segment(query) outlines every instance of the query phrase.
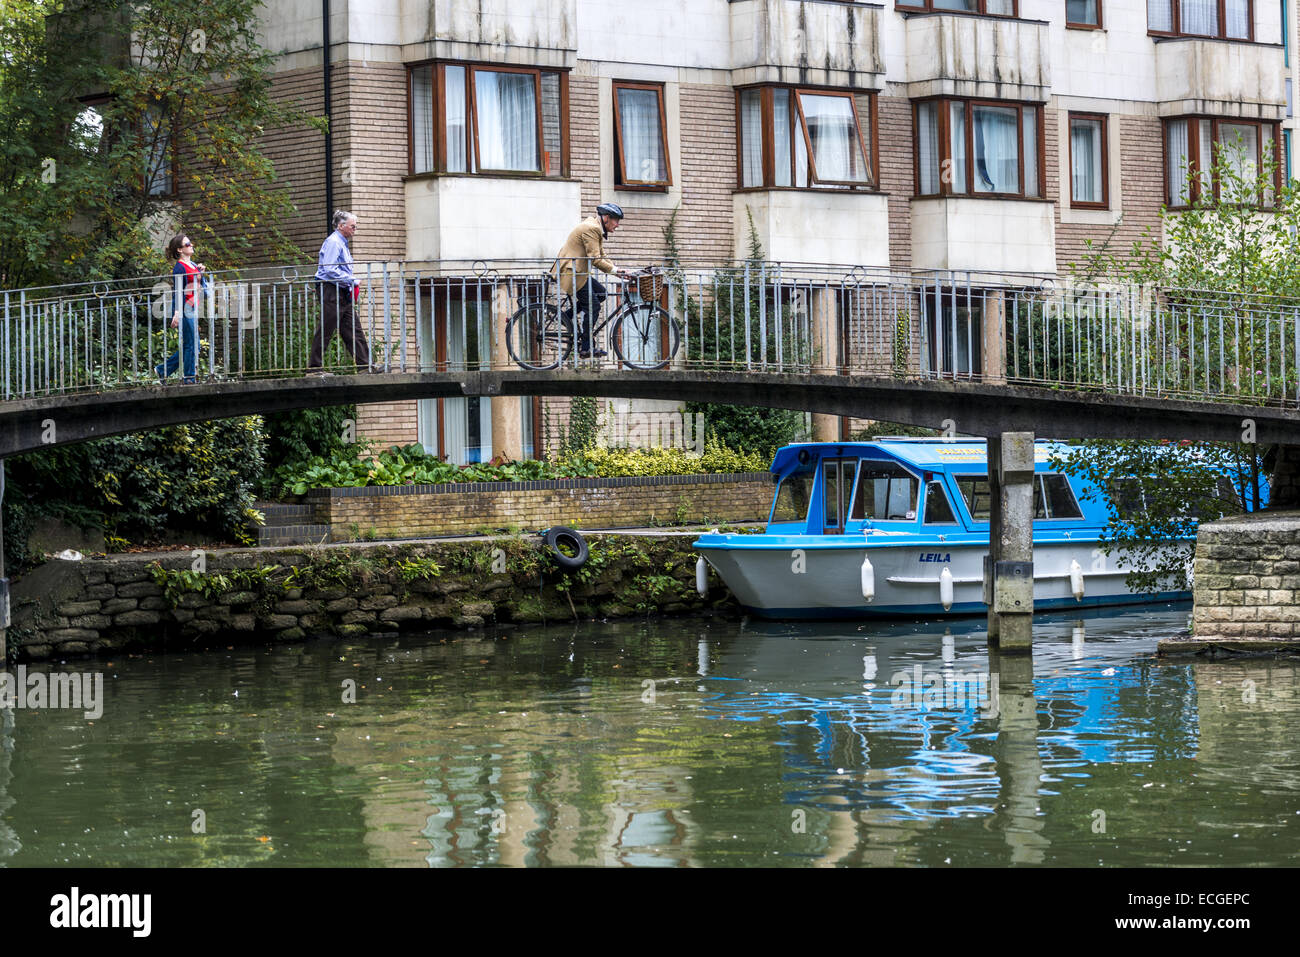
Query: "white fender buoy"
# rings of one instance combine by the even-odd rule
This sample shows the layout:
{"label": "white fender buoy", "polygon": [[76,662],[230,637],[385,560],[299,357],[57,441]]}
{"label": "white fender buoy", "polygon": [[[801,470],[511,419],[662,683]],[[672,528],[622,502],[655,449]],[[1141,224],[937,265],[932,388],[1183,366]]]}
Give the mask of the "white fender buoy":
{"label": "white fender buoy", "polygon": [[874,571],[873,567],[868,558],[864,556],[864,560],[861,567],[861,590],[864,599],[869,602],[873,601],[875,592]]}
{"label": "white fender buoy", "polygon": [[939,580],[940,600],[945,611],[950,610],[953,603],[953,582],[952,573],[947,565],[941,571]]}
{"label": "white fender buoy", "polygon": [[1070,581],[1072,593],[1076,600],[1081,601],[1085,591],[1083,575],[1082,569],[1077,560],[1072,560],[1069,570]]}
{"label": "white fender buoy", "polygon": [[708,589],[708,566],[704,557],[700,556],[697,561],[696,570],[696,589],[701,598],[707,597]]}

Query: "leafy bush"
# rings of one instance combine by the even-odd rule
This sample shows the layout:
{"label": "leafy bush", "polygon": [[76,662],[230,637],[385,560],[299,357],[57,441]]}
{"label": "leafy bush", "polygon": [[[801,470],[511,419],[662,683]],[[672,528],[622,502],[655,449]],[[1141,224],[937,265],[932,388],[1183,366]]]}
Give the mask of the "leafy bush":
{"label": "leafy bush", "polygon": [[29,559],[25,548],[33,519],[49,515],[84,528],[102,528],[109,539],[156,540],[166,531],[196,533],[249,542],[248,524],[255,517],[253,487],[263,471],[265,442],[261,417],[254,416],[192,424],[119,436],[14,457],[6,462],[5,559],[10,571],[19,571]]}

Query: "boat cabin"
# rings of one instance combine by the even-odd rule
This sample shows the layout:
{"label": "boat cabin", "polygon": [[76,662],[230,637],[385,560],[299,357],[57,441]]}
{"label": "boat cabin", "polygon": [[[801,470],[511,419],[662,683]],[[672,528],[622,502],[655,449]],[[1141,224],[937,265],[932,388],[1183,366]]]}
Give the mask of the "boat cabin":
{"label": "boat cabin", "polygon": [[[861,534],[868,530],[935,533],[978,532],[988,535],[990,506],[986,445],[980,440],[891,439],[874,442],[807,443],[780,448],[770,469],[779,479],[766,532],[773,534]],[[1092,485],[1051,467],[1052,454],[1069,450],[1063,443],[1040,441],[1035,445],[1035,528],[1068,530],[1104,526],[1107,521],[1105,501],[1091,493]]]}

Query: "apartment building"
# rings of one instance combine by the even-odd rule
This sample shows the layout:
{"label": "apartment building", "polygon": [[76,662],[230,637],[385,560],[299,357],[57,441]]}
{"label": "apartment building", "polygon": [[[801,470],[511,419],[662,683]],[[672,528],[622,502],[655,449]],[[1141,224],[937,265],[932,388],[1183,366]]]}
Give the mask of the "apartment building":
{"label": "apartment building", "polygon": [[[1296,68],[1283,43],[1294,31],[1294,2],[1262,0],[709,0],[281,0],[264,11],[262,43],[278,54],[275,92],[326,113],[324,46],[328,13],[329,196],[324,143],[318,134],[271,135],[265,145],[303,212],[293,234],[309,250],[322,240],[329,206],[349,208],[361,218],[353,249],[358,259],[427,260],[533,259],[554,256],[570,228],[604,199],[621,203],[628,217],[608,248],[620,266],[664,259],[664,228],[673,212],[684,257],[717,263],[745,256],[752,221],[768,260],[857,265],[907,276],[960,270],[993,285],[1005,274],[1060,277],[1083,255],[1085,241],[1125,248],[1158,223],[1161,204],[1177,207],[1213,184],[1204,173],[1216,143],[1240,142],[1247,164],[1280,147],[1291,126],[1287,79]],[[514,398],[373,404],[359,410],[359,431],[385,443],[416,441],[457,461],[541,451],[539,403]],[[418,342],[421,351],[466,356],[476,342]],[[429,335],[455,337],[449,322]]]}

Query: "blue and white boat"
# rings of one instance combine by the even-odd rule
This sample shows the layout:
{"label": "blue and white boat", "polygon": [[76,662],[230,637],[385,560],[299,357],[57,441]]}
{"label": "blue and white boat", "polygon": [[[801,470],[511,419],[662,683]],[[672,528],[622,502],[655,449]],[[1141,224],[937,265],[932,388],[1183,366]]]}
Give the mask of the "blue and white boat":
{"label": "blue and white boat", "polygon": [[[746,611],[768,619],[802,619],[985,614],[984,567],[990,536],[986,443],[982,440],[894,439],[870,442],[810,443],[782,447],[770,467],[779,479],[765,534],[704,534],[694,545],[725,582]],[[1187,599],[1191,592],[1133,593],[1126,585],[1127,568],[1099,548],[1108,519],[1106,502],[1088,482],[1052,468],[1053,453],[1068,454],[1068,445],[1043,441],[1035,445],[1033,552],[1035,610],[1045,610]]]}

